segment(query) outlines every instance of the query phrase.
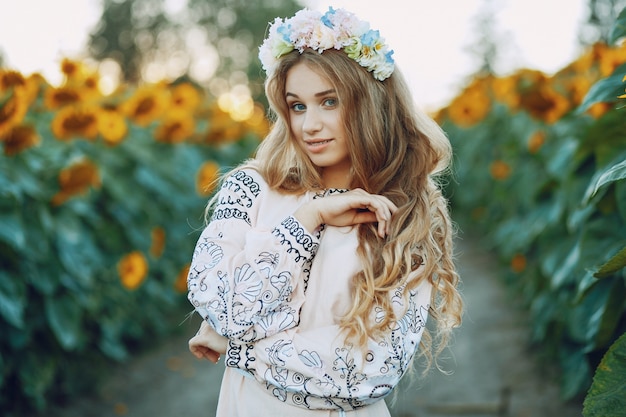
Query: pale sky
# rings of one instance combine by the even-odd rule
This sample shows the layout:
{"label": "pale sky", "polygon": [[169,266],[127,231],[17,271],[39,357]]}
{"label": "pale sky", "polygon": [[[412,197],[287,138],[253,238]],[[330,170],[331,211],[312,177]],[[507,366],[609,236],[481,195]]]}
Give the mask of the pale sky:
{"label": "pale sky", "polygon": [[[310,7],[324,11],[330,6],[350,10],[379,30],[393,50],[397,64],[401,68],[413,90],[417,103],[428,109],[435,109],[446,104],[464,83],[467,77],[478,66],[473,57],[467,50],[477,36],[473,19],[485,0],[306,0]],[[27,74],[39,71],[53,84],[60,80],[59,63],[63,57],[80,58],[88,39],[88,34],[100,17],[100,0],[0,0],[0,48],[7,66]],[[497,32],[506,42],[502,50],[502,60],[498,68],[503,74],[524,66],[552,73],[566,65],[579,55],[577,40],[578,29],[585,13],[585,0],[492,0],[497,6]],[[183,0],[165,0],[176,8]]]}

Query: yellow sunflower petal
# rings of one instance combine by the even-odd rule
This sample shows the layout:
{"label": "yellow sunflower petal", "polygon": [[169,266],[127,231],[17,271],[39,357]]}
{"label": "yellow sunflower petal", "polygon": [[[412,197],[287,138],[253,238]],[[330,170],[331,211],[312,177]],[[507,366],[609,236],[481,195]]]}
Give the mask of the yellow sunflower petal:
{"label": "yellow sunflower petal", "polygon": [[125,256],[119,261],[117,266],[118,272],[122,285],[129,290],[133,290],[137,288],[142,284],[146,277],[148,272],[148,262],[142,253],[138,251],[133,251]]}

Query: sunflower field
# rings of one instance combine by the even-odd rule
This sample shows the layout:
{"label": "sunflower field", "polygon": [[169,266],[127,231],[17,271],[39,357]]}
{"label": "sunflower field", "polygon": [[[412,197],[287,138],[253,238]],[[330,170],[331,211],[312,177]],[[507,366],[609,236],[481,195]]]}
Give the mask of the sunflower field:
{"label": "sunflower field", "polygon": [[244,121],[237,112],[226,110],[193,83],[184,81],[134,87],[124,86],[105,96],[98,88],[99,74],[81,62],[65,59],[60,67],[65,81],[54,87],[38,74],[26,75],[11,69],[0,69],[0,223],[0,408],[5,416],[45,407],[80,393],[110,365],[125,359],[133,352],[176,330],[190,310],[186,298],[186,276],[191,255],[204,221],[203,210],[219,173],[251,155],[268,128],[262,107],[249,102]]}
{"label": "sunflower field", "polygon": [[[478,236],[503,263],[503,275],[510,286],[512,296],[529,310],[532,328],[532,341],[550,361],[556,361],[562,370],[562,395],[567,399],[586,394],[600,360],[611,345],[624,352],[626,337],[616,342],[626,329],[626,142],[626,41],[626,9],[619,17],[608,44],[596,44],[572,63],[553,75],[526,68],[508,76],[477,76],[436,116],[451,139],[455,153],[454,172],[447,189],[452,202],[452,216],[469,236]],[[618,400],[622,411],[626,409],[625,366],[622,359],[620,367],[611,369],[622,382],[613,398]],[[594,400],[591,396],[585,403],[586,415],[618,415],[610,413],[593,414]],[[606,376],[600,371],[596,377],[601,383]]]}
{"label": "sunflower field", "polygon": [[[99,88],[99,74],[83,63],[67,59],[62,62],[63,84],[53,87],[42,76],[0,67],[0,370],[0,410],[8,416],[44,409],[51,403],[60,403],[84,392],[111,364],[125,360],[154,340],[174,332],[190,310],[186,297],[186,276],[193,247],[204,222],[202,214],[218,175],[251,154],[268,128],[261,105],[247,102],[246,118],[187,80],[138,86],[121,85],[113,94],[103,94]],[[604,406],[624,401],[626,334],[626,91],[626,41],[626,13],[622,11],[608,44],[598,44],[553,76],[528,68],[507,76],[476,77],[436,117],[452,141],[455,154],[454,172],[446,191],[451,200],[453,217],[467,235],[480,238],[502,262],[502,274],[517,301],[530,311],[533,343],[548,359],[561,365],[563,398],[586,395],[585,417],[613,415]],[[618,388],[606,400],[607,387]]]}

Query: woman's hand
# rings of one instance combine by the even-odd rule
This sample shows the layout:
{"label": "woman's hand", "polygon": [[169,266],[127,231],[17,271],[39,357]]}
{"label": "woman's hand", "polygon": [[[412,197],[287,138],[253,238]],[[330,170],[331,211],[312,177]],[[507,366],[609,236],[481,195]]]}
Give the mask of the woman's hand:
{"label": "woman's hand", "polygon": [[205,358],[214,363],[218,363],[221,354],[225,354],[228,344],[228,339],[218,334],[215,330],[211,328],[207,322],[204,319],[197,334],[189,340],[189,348],[192,354],[199,359]]}
{"label": "woman's hand", "polygon": [[355,225],[363,223],[377,223],[378,234],[382,239],[387,235],[392,215],[397,210],[397,206],[387,198],[383,196],[369,193],[361,189],[356,189],[345,193],[337,194],[314,200],[302,206],[294,213],[294,217],[308,230],[312,231],[320,225],[325,224],[338,227]]}

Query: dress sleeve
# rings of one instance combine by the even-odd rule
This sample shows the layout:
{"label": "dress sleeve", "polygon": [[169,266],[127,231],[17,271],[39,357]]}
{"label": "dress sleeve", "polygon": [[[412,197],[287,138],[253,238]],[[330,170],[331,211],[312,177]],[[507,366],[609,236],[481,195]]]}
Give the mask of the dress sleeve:
{"label": "dress sleeve", "polygon": [[278,399],[296,406],[318,409],[337,409],[348,411],[376,402],[391,392],[408,369],[418,347],[426,322],[430,302],[431,284],[426,280],[416,288],[404,295],[401,288],[393,295],[394,307],[404,312],[402,316],[381,340],[370,339],[366,351],[346,344],[340,329],[335,325],[310,330],[290,329],[254,343],[229,342],[226,365],[244,370],[258,380]]}
{"label": "dress sleeve", "polygon": [[266,192],[266,185],[257,172],[241,170],[234,173],[223,182],[211,220],[198,239],[193,255],[188,276],[188,298],[195,309],[218,333],[230,339],[252,342],[298,325],[300,308],[304,300],[304,288],[308,269],[318,246],[317,238],[309,234],[295,218],[288,216],[272,228],[256,227],[259,201]]}

